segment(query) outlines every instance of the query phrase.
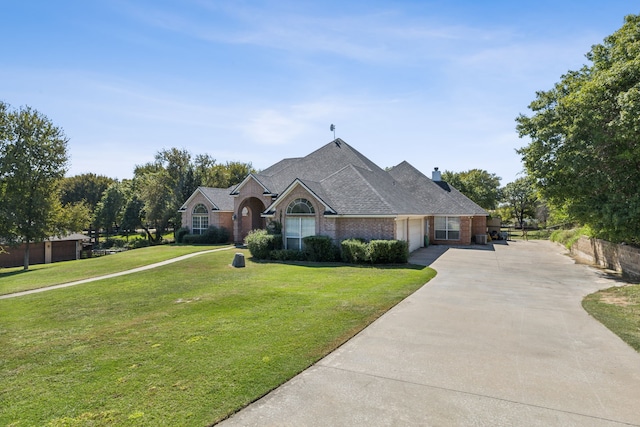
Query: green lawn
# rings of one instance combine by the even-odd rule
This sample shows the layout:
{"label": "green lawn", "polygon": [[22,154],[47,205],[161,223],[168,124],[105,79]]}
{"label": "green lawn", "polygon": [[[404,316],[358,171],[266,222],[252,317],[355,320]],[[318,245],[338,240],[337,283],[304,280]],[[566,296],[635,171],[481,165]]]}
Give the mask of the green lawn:
{"label": "green lawn", "polygon": [[590,295],[584,299],[582,304],[586,311],[635,349],[640,352],[640,285],[635,285],[631,286],[616,287],[600,291]]}
{"label": "green lawn", "polygon": [[48,264],[33,265],[25,272],[22,267],[8,268],[0,268],[0,295],[38,288],[122,271],[162,261],[195,252],[218,248],[224,246],[184,245],[159,245],[95,258]]}
{"label": "green lawn", "polygon": [[139,426],[210,425],[258,398],[314,363],[432,278],[436,272],[426,267],[404,266],[378,268],[363,266],[290,265],[252,262],[247,252],[247,268],[235,269],[229,266],[234,250],[203,255],[152,270],[102,281],[0,301],[0,425],[21,426]]}

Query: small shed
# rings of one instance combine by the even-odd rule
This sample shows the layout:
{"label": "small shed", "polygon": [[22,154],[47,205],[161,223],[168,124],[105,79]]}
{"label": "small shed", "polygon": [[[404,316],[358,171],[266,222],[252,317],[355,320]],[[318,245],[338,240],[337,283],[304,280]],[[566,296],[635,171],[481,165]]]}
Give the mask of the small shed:
{"label": "small shed", "polygon": [[[75,233],[66,236],[58,237],[51,237],[42,242],[31,243],[29,251],[29,264],[32,265],[80,259],[85,242],[91,241],[89,237],[83,234]],[[0,244],[7,253],[0,253],[0,267],[6,268],[11,267],[18,267],[24,265],[24,256],[25,244],[14,247]]]}

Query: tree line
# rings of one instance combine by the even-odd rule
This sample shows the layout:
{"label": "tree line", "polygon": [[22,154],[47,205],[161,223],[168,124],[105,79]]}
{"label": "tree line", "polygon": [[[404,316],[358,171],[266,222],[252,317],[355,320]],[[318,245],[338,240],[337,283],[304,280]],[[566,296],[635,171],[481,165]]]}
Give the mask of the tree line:
{"label": "tree line", "polygon": [[200,186],[228,188],[241,182],[253,169],[251,163],[233,162],[219,163],[209,154],[192,155],[187,150],[174,148],[159,150],[152,162],[135,167],[132,179],[118,180],[90,173],[65,178],[68,164],[67,139],[64,131],[43,114],[29,107],[13,108],[0,100],[0,252],[6,251],[5,247],[25,244],[24,269],[28,269],[31,243],[40,242],[52,236],[62,236],[73,232],[102,229],[111,234],[115,228],[132,234],[137,229],[144,229],[150,243],[159,242],[167,229],[180,227],[181,217],[178,210],[183,202]]}
{"label": "tree line", "polygon": [[120,233],[133,233],[137,229],[144,229],[150,243],[158,243],[169,229],[175,230],[181,226],[181,216],[178,209],[199,186],[229,188],[239,183],[250,173],[254,171],[250,163],[235,162],[217,163],[215,159],[206,153],[193,156],[185,149],[171,148],[159,151],[152,162],[135,167],[133,178],[119,181],[107,177],[90,174],[85,174],[63,179],[61,186],[61,198],[63,204],[85,203],[90,214],[92,229],[102,229],[109,235],[113,234],[116,227]]}

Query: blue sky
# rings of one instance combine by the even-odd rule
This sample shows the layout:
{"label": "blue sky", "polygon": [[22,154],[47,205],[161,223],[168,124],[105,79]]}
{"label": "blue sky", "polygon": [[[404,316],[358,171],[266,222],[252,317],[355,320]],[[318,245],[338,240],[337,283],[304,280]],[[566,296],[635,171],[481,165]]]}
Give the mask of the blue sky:
{"label": "blue sky", "polygon": [[625,15],[639,13],[637,2],[627,0],[581,1],[230,1],[185,0],[181,1],[27,1],[4,1],[0,18],[4,44],[0,56],[0,100],[15,106],[28,105],[47,115],[69,138],[69,176],[89,172],[121,179],[131,177],[135,166],[151,161],[158,150],[173,147],[184,148],[194,154],[209,153],[219,162],[234,161],[250,162],[260,170],[283,158],[304,156],[334,139],[329,124],[336,125],[336,134],[383,168],[407,160],[430,177],[433,167],[457,172],[479,167],[501,176],[503,185],[516,179],[523,168],[515,149],[527,143],[515,132],[515,117],[525,113],[537,90],[549,90],[562,74],[581,67],[590,48],[621,27]]}

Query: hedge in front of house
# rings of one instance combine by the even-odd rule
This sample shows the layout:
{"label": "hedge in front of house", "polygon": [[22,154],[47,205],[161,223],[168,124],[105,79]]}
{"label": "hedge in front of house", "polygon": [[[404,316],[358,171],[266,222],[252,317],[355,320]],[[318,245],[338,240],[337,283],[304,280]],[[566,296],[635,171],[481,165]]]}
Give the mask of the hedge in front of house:
{"label": "hedge in front of house", "polygon": [[257,259],[270,259],[270,252],[273,251],[282,249],[282,234],[269,234],[267,230],[259,230],[253,230],[245,237],[245,242],[252,256]]}
{"label": "hedge in front of house", "polygon": [[297,250],[289,249],[280,249],[276,250],[269,251],[269,258],[276,261],[306,261],[307,259],[305,253]]}
{"label": "hedge in front of house", "polygon": [[204,233],[200,234],[183,234],[181,239],[181,243],[190,244],[207,244],[228,243],[230,235],[226,228],[222,227],[209,226]]}
{"label": "hedge in front of house", "polygon": [[398,264],[407,263],[409,256],[408,245],[406,241],[398,240],[372,240],[367,247],[367,256],[372,264]]}
{"label": "hedge in front of house", "polygon": [[333,243],[332,239],[329,236],[308,236],[303,238],[304,247],[303,252],[307,261],[318,262],[333,262],[338,260],[340,256],[338,248]]}
{"label": "hedge in front of house", "polygon": [[349,263],[395,264],[400,264],[407,263],[409,255],[408,246],[406,241],[398,240],[373,240],[367,243],[361,239],[348,239],[341,242],[342,261]]}
{"label": "hedge in front of house", "polygon": [[359,239],[346,239],[341,242],[341,250],[342,260],[347,263],[355,264],[360,263],[364,263],[368,261],[367,252],[367,244],[363,240]]}
{"label": "hedge in front of house", "polygon": [[185,235],[189,234],[189,228],[185,227],[182,227],[178,229],[175,234],[176,238],[176,243],[183,243],[183,239]]}

